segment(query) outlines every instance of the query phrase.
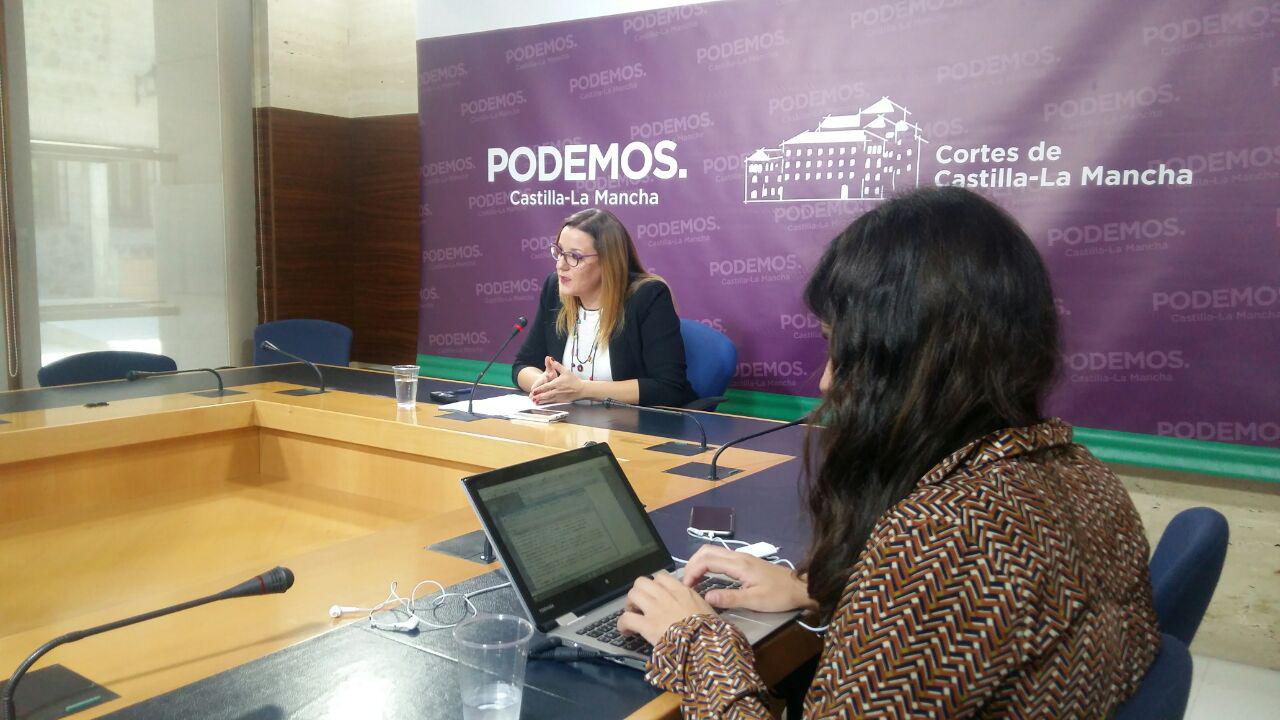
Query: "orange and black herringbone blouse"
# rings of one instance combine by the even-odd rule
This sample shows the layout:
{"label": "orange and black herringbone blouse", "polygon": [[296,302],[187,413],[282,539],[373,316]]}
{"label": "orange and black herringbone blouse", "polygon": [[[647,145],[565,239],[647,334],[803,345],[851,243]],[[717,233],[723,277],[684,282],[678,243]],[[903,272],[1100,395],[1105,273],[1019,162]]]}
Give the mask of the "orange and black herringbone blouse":
{"label": "orange and black herringbone blouse", "polygon": [[[985,717],[1104,718],[1133,692],[1158,650],[1159,638],[1147,568],[1148,546],[1135,507],[1116,477],[1084,448],[1071,442],[1071,427],[1057,420],[989,435],[952,454],[923,477],[915,490],[881,519],[857,562],[827,632],[817,672],[805,702],[805,717]],[[654,649],[646,677],[653,685],[683,695],[682,709],[688,718],[767,718],[766,689],[755,670],[751,648],[736,630],[714,616],[699,615],[672,626]]]}

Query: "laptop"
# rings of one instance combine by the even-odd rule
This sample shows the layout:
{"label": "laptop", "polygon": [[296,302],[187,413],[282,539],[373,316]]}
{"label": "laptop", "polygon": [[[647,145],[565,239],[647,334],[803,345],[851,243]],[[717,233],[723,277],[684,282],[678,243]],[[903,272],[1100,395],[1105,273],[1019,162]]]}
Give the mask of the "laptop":
{"label": "laptop", "polygon": [[[528,616],[539,630],[569,646],[593,649],[618,662],[642,669],[652,649],[640,636],[623,636],[615,625],[635,578],[663,571],[682,577],[670,554],[607,444],[601,443],[461,479],[465,491]],[[742,631],[754,646],[797,616],[799,612],[767,613],[728,609],[719,615]],[[700,593],[715,587],[736,587],[728,577],[710,575],[699,584]]]}

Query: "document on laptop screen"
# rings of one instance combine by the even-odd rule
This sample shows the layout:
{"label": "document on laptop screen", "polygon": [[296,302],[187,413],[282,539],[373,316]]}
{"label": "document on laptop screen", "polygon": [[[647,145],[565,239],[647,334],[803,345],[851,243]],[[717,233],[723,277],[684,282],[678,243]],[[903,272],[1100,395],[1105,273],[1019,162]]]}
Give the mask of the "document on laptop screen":
{"label": "document on laptop screen", "polygon": [[657,549],[659,545],[648,529],[640,510],[627,495],[626,480],[617,473],[608,458],[600,457],[582,463],[481,490],[480,495],[519,570],[524,577],[535,600],[543,599],[590,578],[600,575]]}

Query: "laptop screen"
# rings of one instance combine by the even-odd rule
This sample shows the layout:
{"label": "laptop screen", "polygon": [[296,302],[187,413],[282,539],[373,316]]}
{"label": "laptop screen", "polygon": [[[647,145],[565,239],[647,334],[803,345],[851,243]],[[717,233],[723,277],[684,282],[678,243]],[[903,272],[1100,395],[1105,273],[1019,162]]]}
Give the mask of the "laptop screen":
{"label": "laptop screen", "polygon": [[537,603],[568,587],[621,566],[657,549],[658,545],[648,530],[642,513],[637,512],[633,502],[624,502],[626,481],[617,475],[608,457],[596,457],[571,466],[538,474],[480,490],[480,496],[492,516],[498,532],[505,537],[511,558],[528,581],[531,596]]}
{"label": "laptop screen", "polygon": [[626,592],[634,578],[671,565],[669,555],[607,445],[602,444],[464,479],[464,484],[501,557],[534,619],[544,621]]}

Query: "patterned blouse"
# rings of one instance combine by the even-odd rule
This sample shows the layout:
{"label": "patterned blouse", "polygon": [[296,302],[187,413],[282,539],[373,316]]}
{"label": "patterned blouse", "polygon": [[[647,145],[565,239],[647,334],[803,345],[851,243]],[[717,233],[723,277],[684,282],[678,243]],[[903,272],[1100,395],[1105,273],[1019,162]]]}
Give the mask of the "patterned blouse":
{"label": "patterned blouse", "polygon": [[[1072,428],[1059,420],[998,432],[967,445],[930,470],[911,494],[878,521],[831,618],[817,672],[806,697],[804,717],[991,717],[1102,718],[1132,694],[1156,654],[1160,643],[1147,568],[1148,547],[1135,506],[1115,476],[1083,447],[1072,443]],[[736,629],[712,615],[698,615],[672,626],[654,649],[645,678],[654,686],[683,695],[682,710],[686,718],[767,718],[767,689],[754,668],[753,651]]]}

